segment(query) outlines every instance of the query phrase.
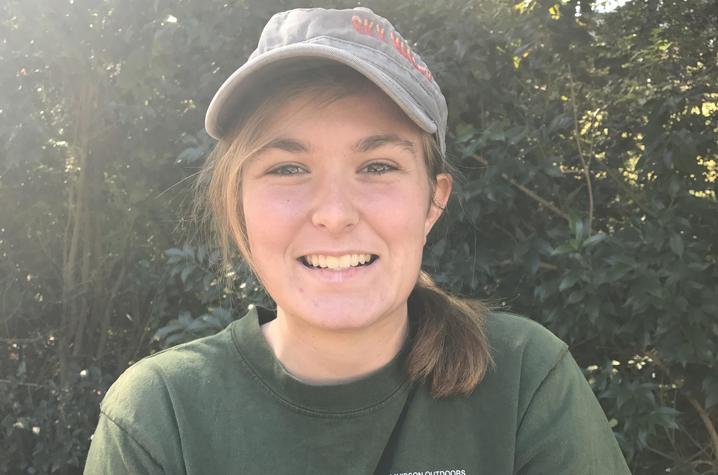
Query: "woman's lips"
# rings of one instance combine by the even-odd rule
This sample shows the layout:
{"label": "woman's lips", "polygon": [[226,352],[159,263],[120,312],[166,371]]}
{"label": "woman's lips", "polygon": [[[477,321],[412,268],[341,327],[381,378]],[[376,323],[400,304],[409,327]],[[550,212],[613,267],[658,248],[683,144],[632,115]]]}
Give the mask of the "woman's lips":
{"label": "woman's lips", "polygon": [[315,253],[303,256],[299,258],[300,262],[310,269],[326,269],[334,271],[341,271],[369,265],[378,259],[378,256],[370,253],[351,253],[332,255]]}
{"label": "woman's lips", "polygon": [[359,264],[355,266],[333,268],[327,267],[313,266],[306,261],[304,256],[298,259],[303,268],[312,276],[324,282],[333,283],[339,283],[365,275],[369,274],[376,266],[374,265],[379,258],[377,255],[371,255],[370,259],[363,264]]}

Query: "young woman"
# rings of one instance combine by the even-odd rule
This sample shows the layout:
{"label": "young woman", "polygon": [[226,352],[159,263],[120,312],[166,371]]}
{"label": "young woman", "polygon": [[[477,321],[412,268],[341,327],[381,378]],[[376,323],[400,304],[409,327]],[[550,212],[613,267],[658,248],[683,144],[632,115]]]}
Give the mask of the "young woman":
{"label": "young woman", "polygon": [[469,305],[439,290],[419,267],[427,235],[445,207],[453,182],[445,167],[446,102],[428,68],[387,20],[364,8],[349,10],[300,9],[276,14],[265,27],[254,55],[220,87],[207,112],[206,130],[219,141],[203,172],[201,189],[215,223],[219,243],[226,254],[236,245],[277,305],[276,313],[256,308],[218,334],[155,354],[130,367],[106,394],[85,473],[178,474],[408,474],[457,475],[480,474],[623,474],[629,472],[602,410],[564,343],[539,325],[521,317],[489,313],[479,305]]}

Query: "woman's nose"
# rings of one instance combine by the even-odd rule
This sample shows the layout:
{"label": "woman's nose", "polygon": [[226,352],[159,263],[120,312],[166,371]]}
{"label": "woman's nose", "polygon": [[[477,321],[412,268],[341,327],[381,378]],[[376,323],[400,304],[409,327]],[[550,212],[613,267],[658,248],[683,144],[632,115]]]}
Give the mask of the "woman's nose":
{"label": "woman's nose", "polygon": [[328,182],[321,185],[320,189],[316,194],[316,198],[312,215],[312,223],[316,226],[332,233],[340,233],[351,228],[359,222],[359,213],[351,196],[351,192],[346,185],[343,185],[336,181],[328,180]]}

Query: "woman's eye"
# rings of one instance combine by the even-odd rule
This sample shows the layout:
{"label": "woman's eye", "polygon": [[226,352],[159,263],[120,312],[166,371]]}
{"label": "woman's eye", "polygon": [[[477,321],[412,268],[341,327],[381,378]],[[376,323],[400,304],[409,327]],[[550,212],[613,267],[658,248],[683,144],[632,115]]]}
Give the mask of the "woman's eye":
{"label": "woman's eye", "polygon": [[298,165],[289,164],[285,165],[282,165],[274,168],[269,171],[269,174],[276,175],[285,176],[289,176],[301,174],[307,172],[304,168]]}
{"label": "woman's eye", "polygon": [[373,163],[366,166],[363,170],[367,173],[379,175],[396,170],[397,168],[392,165],[384,163]]}

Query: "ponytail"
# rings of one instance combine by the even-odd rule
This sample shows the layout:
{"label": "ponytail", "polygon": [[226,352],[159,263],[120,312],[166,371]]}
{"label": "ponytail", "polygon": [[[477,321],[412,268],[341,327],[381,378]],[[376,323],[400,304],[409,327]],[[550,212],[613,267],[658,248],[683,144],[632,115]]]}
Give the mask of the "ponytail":
{"label": "ponytail", "polygon": [[428,274],[422,271],[408,301],[409,313],[413,325],[412,336],[413,340],[407,363],[410,381],[424,381],[429,385],[432,396],[436,398],[470,394],[482,379],[493,362],[484,328],[484,321],[488,310],[484,305],[477,302],[468,303],[445,292],[436,286]]}

